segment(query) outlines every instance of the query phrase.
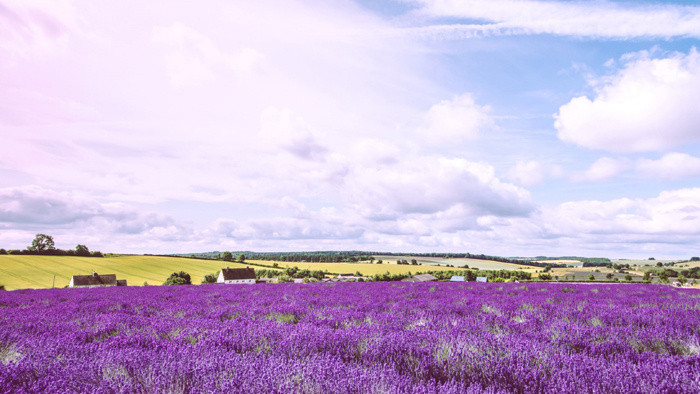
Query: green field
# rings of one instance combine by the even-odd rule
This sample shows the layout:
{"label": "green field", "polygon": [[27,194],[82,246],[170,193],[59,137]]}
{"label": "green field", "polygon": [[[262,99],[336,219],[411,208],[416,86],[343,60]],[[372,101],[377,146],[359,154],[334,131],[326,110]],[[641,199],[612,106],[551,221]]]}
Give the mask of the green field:
{"label": "green field", "polygon": [[94,270],[99,274],[116,274],[118,279],[126,279],[128,284],[142,286],[146,281],[152,285],[161,285],[173,271],[185,271],[191,275],[193,283],[200,283],[204,275],[216,272],[224,266],[239,267],[246,265],[212,260],[205,260],[185,258],[152,256],[123,256],[96,258],[88,257],[10,255],[0,255],[0,284],[9,290],[25,288],[51,288],[55,277],[55,287],[62,287],[67,286],[72,276],[91,274]]}

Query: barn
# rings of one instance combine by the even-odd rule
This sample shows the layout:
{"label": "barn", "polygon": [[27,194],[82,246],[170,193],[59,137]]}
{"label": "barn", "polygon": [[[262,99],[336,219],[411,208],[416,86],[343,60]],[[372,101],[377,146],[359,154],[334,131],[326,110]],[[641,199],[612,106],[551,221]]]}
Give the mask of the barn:
{"label": "barn", "polygon": [[126,286],[128,282],[124,279],[119,281],[116,277],[116,274],[111,274],[99,275],[95,272],[91,275],[73,275],[69,283],[69,287],[73,288],[74,287],[97,287],[120,286]]}
{"label": "barn", "polygon": [[226,267],[221,270],[218,278],[216,283],[231,284],[256,284],[256,277],[254,269],[248,267],[244,268],[232,268]]}

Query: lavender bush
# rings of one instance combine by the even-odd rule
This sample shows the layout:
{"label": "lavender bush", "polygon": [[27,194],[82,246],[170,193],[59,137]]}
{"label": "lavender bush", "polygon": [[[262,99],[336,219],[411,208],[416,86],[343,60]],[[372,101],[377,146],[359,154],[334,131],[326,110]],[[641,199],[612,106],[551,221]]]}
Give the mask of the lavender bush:
{"label": "lavender bush", "polygon": [[341,283],[333,284],[231,286],[215,285],[166,287],[33,290],[0,293],[0,392],[72,391],[85,392],[419,392],[700,392],[700,292],[652,285],[603,285],[432,283]]}

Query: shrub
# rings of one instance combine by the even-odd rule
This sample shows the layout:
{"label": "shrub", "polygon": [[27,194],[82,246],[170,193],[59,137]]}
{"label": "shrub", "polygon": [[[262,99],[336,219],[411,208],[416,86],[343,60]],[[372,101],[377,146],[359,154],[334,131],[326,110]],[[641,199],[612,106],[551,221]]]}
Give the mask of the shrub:
{"label": "shrub", "polygon": [[[552,275],[547,273],[540,273],[539,275],[539,279],[544,281],[548,281],[552,279]],[[495,281],[495,278],[494,280],[491,281]]]}
{"label": "shrub", "polygon": [[183,271],[178,272],[173,272],[164,283],[164,285],[191,285],[191,276],[187,273]]}
{"label": "shrub", "polygon": [[286,275],[282,275],[278,277],[277,282],[280,283],[290,283],[294,281],[292,277]]}
{"label": "shrub", "polygon": [[590,282],[591,281],[595,281],[595,276],[592,274],[590,274],[588,278]]}
{"label": "shrub", "polygon": [[215,272],[217,273],[213,273],[205,275],[201,283],[207,284],[207,283],[211,284],[213,283],[217,283],[218,278],[220,271]]}
{"label": "shrub", "polygon": [[6,250],[2,248],[0,248],[0,255],[4,255],[8,254]]}

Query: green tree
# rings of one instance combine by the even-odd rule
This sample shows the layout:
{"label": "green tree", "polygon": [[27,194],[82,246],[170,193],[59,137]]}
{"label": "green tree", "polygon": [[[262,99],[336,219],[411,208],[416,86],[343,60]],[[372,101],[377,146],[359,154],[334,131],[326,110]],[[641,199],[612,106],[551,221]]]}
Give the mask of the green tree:
{"label": "green tree", "polygon": [[187,273],[183,271],[178,272],[173,272],[164,283],[164,285],[188,285],[192,284],[191,281],[191,276]]}
{"label": "green tree", "polygon": [[683,285],[687,282],[687,278],[683,275],[679,275],[677,279],[678,282],[682,285]]}
{"label": "green tree", "polygon": [[78,244],[75,249],[75,252],[77,256],[90,256],[90,252],[87,246],[80,244]]}
{"label": "green tree", "polygon": [[643,276],[643,280],[646,282],[651,282],[651,272],[647,271],[646,271]]}
{"label": "green tree", "polygon": [[613,276],[613,274],[612,273],[608,273],[606,276],[606,279],[611,280],[612,280]]}
{"label": "green tree", "polygon": [[213,273],[205,275],[201,283],[217,283],[220,271],[215,272],[217,273]]}
{"label": "green tree", "polygon": [[590,282],[591,281],[595,281],[595,276],[592,274],[590,274],[588,278]]}
{"label": "green tree", "polygon": [[245,262],[246,256],[243,254],[239,254],[237,260],[237,261],[241,263]]}
{"label": "green tree", "polygon": [[40,253],[48,251],[55,250],[55,245],[52,236],[44,234],[36,234],[31,246],[27,249],[34,252]]}
{"label": "green tree", "polygon": [[631,282],[632,280],[632,276],[628,274],[626,276],[625,274],[625,279],[627,282]]}
{"label": "green tree", "polygon": [[0,248],[0,255],[5,255],[9,253],[3,248]]}
{"label": "green tree", "polygon": [[544,281],[548,281],[552,279],[552,275],[548,273],[540,273],[539,275],[539,279]]}
{"label": "green tree", "polygon": [[233,257],[231,253],[227,251],[227,252],[222,253],[221,258],[222,260],[227,261],[232,261],[233,259]]}

